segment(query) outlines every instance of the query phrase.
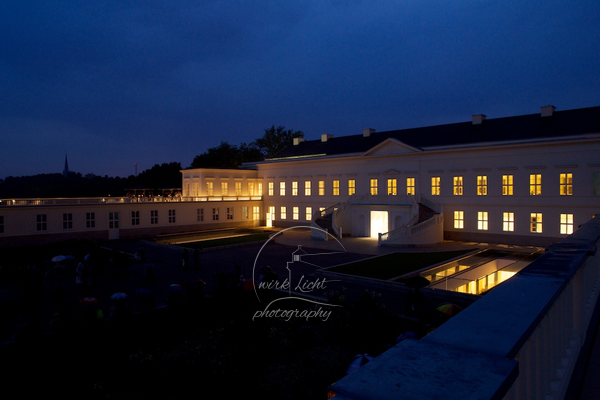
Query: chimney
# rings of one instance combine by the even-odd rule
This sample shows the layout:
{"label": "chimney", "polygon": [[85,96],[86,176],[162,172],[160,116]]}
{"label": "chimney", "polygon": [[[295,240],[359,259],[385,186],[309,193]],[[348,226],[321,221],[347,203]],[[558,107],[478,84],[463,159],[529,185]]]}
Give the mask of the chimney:
{"label": "chimney", "polygon": [[472,115],[472,124],[475,125],[481,125],[485,119],[487,117],[483,114],[475,114],[477,115]]}
{"label": "chimney", "polygon": [[296,146],[300,143],[304,141],[305,139],[301,137],[297,137],[293,138],[293,145]]}
{"label": "chimney", "polygon": [[548,106],[542,106],[541,109],[541,117],[551,117],[553,114],[555,110],[555,106],[551,105],[546,105]]}
{"label": "chimney", "polygon": [[368,137],[372,134],[375,133],[375,129],[370,128],[367,128],[363,129],[363,137]]}
{"label": "chimney", "polygon": [[321,137],[321,142],[326,142],[334,136],[330,134],[322,134]]}

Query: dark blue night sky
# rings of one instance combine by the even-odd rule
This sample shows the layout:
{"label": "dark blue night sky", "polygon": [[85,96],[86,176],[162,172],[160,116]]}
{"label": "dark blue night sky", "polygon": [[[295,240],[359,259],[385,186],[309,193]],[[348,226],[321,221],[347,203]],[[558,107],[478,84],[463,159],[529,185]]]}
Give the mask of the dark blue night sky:
{"label": "dark blue night sky", "polygon": [[600,1],[400,1],[396,0],[234,1],[113,1],[91,2],[24,0],[5,2],[0,8],[0,178],[62,171],[66,152],[72,171],[122,177],[133,174],[135,162],[140,172],[157,164],[177,161],[186,169],[195,156],[225,140],[233,144],[250,143],[272,125],[303,131],[308,139],[317,139],[323,132],[339,136],[360,134],[367,127],[380,131],[467,121],[475,114],[484,113],[489,118],[538,113],[540,106],[551,104],[562,110],[600,105]]}

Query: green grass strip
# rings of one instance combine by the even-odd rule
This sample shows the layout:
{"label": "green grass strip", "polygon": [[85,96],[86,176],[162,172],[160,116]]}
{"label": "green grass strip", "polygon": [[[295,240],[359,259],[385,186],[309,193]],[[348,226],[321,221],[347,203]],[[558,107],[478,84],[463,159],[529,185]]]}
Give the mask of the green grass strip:
{"label": "green grass strip", "polygon": [[416,253],[393,253],[327,269],[329,271],[354,275],[385,280],[390,279],[454,258],[472,251],[473,249],[455,251]]}
{"label": "green grass strip", "polygon": [[214,247],[231,245],[251,242],[262,241],[266,241],[269,237],[268,232],[263,234],[254,234],[241,236],[220,238],[211,240],[203,240],[195,242],[191,242],[178,244],[178,246],[194,249],[197,248],[201,249]]}

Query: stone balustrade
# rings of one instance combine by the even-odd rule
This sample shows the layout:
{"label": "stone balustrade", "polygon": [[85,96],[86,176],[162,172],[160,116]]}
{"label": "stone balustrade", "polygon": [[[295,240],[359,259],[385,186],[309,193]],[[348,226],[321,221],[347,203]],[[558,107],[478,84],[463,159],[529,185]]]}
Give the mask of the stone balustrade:
{"label": "stone balustrade", "polygon": [[596,251],[600,240],[600,214],[559,243],[550,246],[544,254],[507,281],[501,284],[444,324],[421,339],[406,339],[359,369],[330,386],[329,398],[337,400],[364,399],[467,399],[564,399],[571,391],[588,353],[598,318],[598,297],[600,285],[600,254]]}

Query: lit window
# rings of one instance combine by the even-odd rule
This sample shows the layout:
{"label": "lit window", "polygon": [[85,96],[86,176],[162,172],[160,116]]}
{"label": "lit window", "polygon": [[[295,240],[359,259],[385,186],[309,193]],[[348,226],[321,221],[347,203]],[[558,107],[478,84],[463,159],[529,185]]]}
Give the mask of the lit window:
{"label": "lit window", "polygon": [[560,217],[560,234],[572,234],[573,232],[573,214],[561,214]]}
{"label": "lit window", "polygon": [[132,211],[131,214],[131,225],[138,225],[140,224],[139,215],[139,211]]}
{"label": "lit window", "polygon": [[262,196],[262,192],[263,188],[262,182],[259,182],[257,186],[258,186],[257,191],[255,195],[260,196]]}
{"label": "lit window", "polygon": [[339,180],[333,180],[333,194],[334,196],[338,196],[340,194],[339,191],[340,191]]}
{"label": "lit window", "polygon": [[503,175],[502,178],[502,194],[505,195],[513,195],[513,175]]}
{"label": "lit window", "polygon": [[348,195],[351,196],[355,194],[356,190],[356,184],[355,180],[348,180]]}
{"label": "lit window", "polygon": [[207,196],[213,196],[213,182],[207,182]]}
{"label": "lit window", "polygon": [[512,212],[504,212],[503,215],[503,231],[513,232],[514,230],[514,213]]}
{"label": "lit window", "polygon": [[198,182],[194,182],[196,183],[193,183],[193,191],[192,196],[198,196],[199,194],[198,192],[199,186]]}
{"label": "lit window", "polygon": [[285,182],[280,182],[280,196],[285,196]]}
{"label": "lit window", "polygon": [[312,207],[306,207],[306,221],[308,221],[312,220]]}
{"label": "lit window", "polygon": [[530,195],[541,195],[541,174],[530,174]]}
{"label": "lit window", "polygon": [[477,176],[477,195],[487,195],[487,176]]}
{"label": "lit window", "polygon": [[454,189],[453,194],[456,195],[463,195],[463,178],[462,176],[458,176],[453,178],[454,185]]}
{"label": "lit window", "polygon": [[415,179],[414,177],[410,177],[406,179],[407,189],[407,195],[415,195]]}
{"label": "lit window", "polygon": [[242,207],[242,219],[249,219],[249,212],[248,207]]}
{"label": "lit window", "polygon": [[151,224],[158,224],[158,210],[151,210]]}
{"label": "lit window", "polygon": [[168,210],[168,222],[171,223],[175,223],[176,221],[176,210],[174,209],[170,209],[172,210]]}
{"label": "lit window", "polygon": [[370,179],[370,194],[373,195],[377,195],[378,193],[378,180],[376,179]]}
{"label": "lit window", "polygon": [[255,186],[254,182],[248,182],[248,195],[250,196],[254,196],[255,194],[254,189],[255,191]]}
{"label": "lit window", "polygon": [[253,209],[253,220],[257,221],[260,220],[260,207],[258,206],[254,206]]}
{"label": "lit window", "polygon": [[454,228],[459,229],[463,229],[464,227],[464,211],[454,211]]}
{"label": "lit window", "polygon": [[293,207],[293,220],[298,220],[299,218],[299,207]]}
{"label": "lit window", "polygon": [[109,229],[118,229],[119,227],[119,213],[117,212],[110,212],[109,215]]}
{"label": "lit window", "polygon": [[311,181],[305,181],[305,186],[304,184],[305,192],[305,196],[311,196]]}
{"label": "lit window", "polygon": [[200,208],[201,209],[197,209],[197,222],[203,222],[204,220],[204,209]]}
{"label": "lit window", "polygon": [[218,221],[219,219],[219,208],[212,208],[212,220],[214,221]]}
{"label": "lit window", "polygon": [[440,195],[441,191],[440,188],[440,184],[441,178],[439,177],[431,177],[431,194],[434,195]]}
{"label": "lit window", "polygon": [[95,213],[93,212],[89,213],[86,213],[86,228],[94,228],[95,226]]}
{"label": "lit window", "polygon": [[572,174],[570,173],[563,173],[565,174],[560,174],[560,195],[572,195]]}
{"label": "lit window", "polygon": [[478,230],[488,230],[488,212],[480,212],[482,211],[478,212]]}
{"label": "lit window", "polygon": [[232,207],[227,207],[226,210],[226,219],[229,220],[233,220],[234,218],[234,208]]}
{"label": "lit window", "polygon": [[542,213],[531,213],[530,226],[530,232],[538,233],[542,233]]}
{"label": "lit window", "polygon": [[268,194],[269,196],[273,196],[274,194],[274,183],[272,182],[268,182]]}
{"label": "lit window", "polygon": [[325,182],[323,181],[319,181],[318,184],[318,195],[321,196],[325,195]]}
{"label": "lit window", "polygon": [[63,229],[65,230],[69,230],[73,228],[72,218],[72,214],[70,213],[66,213],[64,214],[63,215]]}
{"label": "lit window", "polygon": [[283,221],[284,218],[285,220],[287,216],[287,211],[285,206],[282,206],[280,209],[280,217]]}
{"label": "lit window", "polygon": [[228,183],[226,182],[222,182],[221,185],[221,195],[223,196],[227,196],[228,194]]}
{"label": "lit window", "polygon": [[36,218],[37,222],[36,228],[37,226],[37,231],[46,231],[47,229],[47,215],[45,214],[38,214]]}
{"label": "lit window", "polygon": [[388,179],[387,182],[387,194],[390,195],[397,195],[397,179]]}
{"label": "lit window", "polygon": [[293,181],[292,184],[292,196],[297,196],[298,194],[298,183],[297,181]]}
{"label": "lit window", "polygon": [[237,196],[241,196],[242,194],[242,183],[240,182],[235,182],[235,195]]}

